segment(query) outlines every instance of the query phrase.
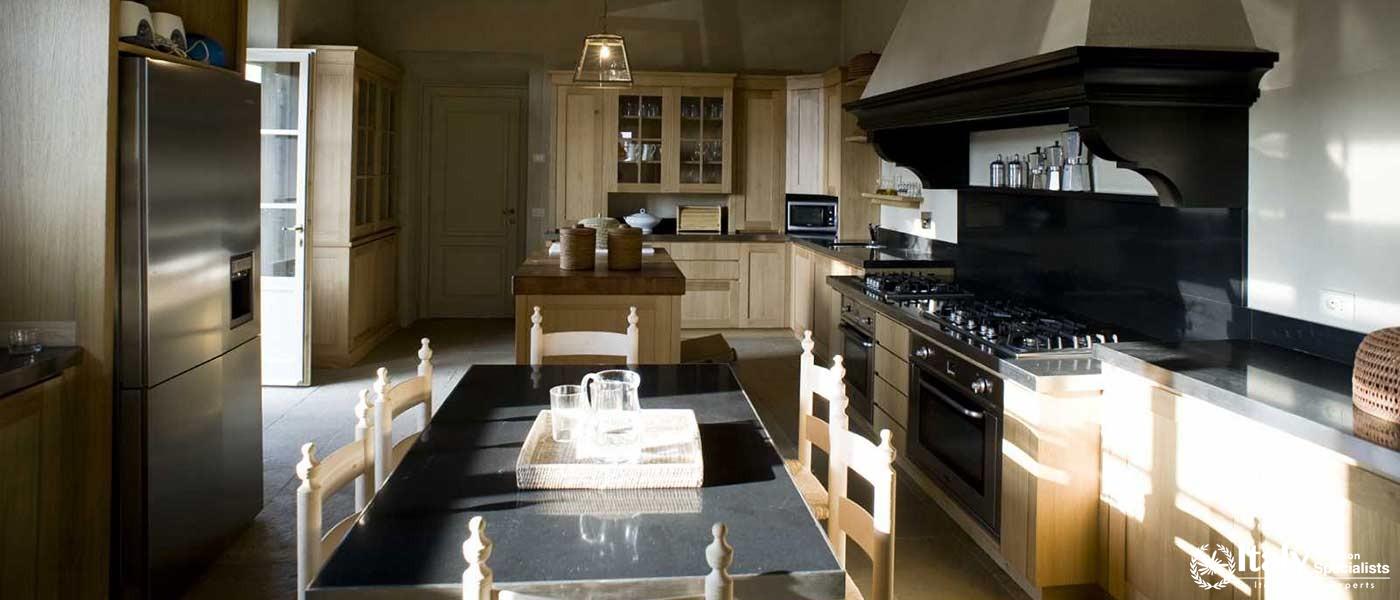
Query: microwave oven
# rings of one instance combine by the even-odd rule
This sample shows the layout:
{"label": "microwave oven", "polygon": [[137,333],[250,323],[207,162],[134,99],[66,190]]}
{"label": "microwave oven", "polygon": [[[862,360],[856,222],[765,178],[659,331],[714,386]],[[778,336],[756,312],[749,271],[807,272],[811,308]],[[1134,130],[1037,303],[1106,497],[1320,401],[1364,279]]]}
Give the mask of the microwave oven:
{"label": "microwave oven", "polygon": [[816,237],[836,237],[838,230],[838,206],[836,197],[824,195],[794,194],[786,194],[786,230],[789,234]]}

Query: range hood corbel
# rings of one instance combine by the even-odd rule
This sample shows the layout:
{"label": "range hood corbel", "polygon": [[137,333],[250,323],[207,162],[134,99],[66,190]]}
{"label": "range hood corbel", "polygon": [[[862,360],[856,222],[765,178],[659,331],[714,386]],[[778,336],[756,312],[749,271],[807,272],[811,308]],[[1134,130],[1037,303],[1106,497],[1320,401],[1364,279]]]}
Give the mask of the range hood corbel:
{"label": "range hood corbel", "polygon": [[1077,46],[874,96],[846,104],[882,158],[911,169],[927,188],[954,189],[968,186],[968,140],[971,131],[1058,124],[1079,129],[1086,145],[1097,157],[1142,174],[1155,188],[1162,206],[1243,208],[1247,202],[1248,144],[1248,108],[1259,98],[1258,81],[1277,62],[1278,54],[1271,51]]}

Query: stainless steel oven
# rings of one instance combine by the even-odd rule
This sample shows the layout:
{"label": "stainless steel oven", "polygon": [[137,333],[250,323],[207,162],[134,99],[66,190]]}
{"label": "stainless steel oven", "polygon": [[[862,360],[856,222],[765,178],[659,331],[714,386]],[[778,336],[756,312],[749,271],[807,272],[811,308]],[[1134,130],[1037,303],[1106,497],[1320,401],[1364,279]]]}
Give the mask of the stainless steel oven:
{"label": "stainless steel oven", "polygon": [[874,363],[873,358],[875,342],[874,332],[875,314],[872,309],[843,295],[841,301],[840,344],[839,349],[846,371],[846,381],[850,407],[869,424],[874,423],[874,409],[872,389]]}
{"label": "stainless steel oven", "polygon": [[961,504],[994,536],[999,536],[999,518],[1003,405],[1002,400],[1002,380],[982,367],[942,346],[920,338],[911,343],[910,408],[907,451],[911,460],[925,470],[941,488]]}
{"label": "stainless steel oven", "polygon": [[792,234],[813,237],[836,237],[838,230],[838,221],[837,198],[833,196],[798,194],[787,194],[786,199],[786,231]]}

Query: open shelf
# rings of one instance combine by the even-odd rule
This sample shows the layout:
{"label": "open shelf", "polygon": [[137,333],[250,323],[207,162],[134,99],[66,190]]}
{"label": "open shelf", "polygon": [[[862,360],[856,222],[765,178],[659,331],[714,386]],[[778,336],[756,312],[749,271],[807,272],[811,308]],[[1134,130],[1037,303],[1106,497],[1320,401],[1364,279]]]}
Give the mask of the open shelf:
{"label": "open shelf", "polygon": [[1092,191],[1063,191],[1023,188],[1016,188],[981,186],[964,186],[956,189],[961,192],[996,194],[1019,196],[1028,196],[1073,199],[1084,199],[1113,202],[1120,202],[1150,204],[1154,205],[1159,204],[1159,198],[1153,195],[1112,193]]}
{"label": "open shelf", "polygon": [[851,136],[847,136],[843,138],[843,141],[853,143],[869,143],[868,136],[864,135],[855,135]]}
{"label": "open shelf", "polygon": [[919,208],[922,203],[922,197],[918,197],[869,193],[862,193],[861,196],[869,200],[873,203],[888,206],[903,208]]}
{"label": "open shelf", "polygon": [[848,79],[844,82],[844,86],[857,87],[865,86],[870,81],[870,76],[861,76]]}
{"label": "open shelf", "polygon": [[124,53],[142,56],[171,62],[183,65],[210,70],[235,76],[242,77],[242,74],[236,71],[185,58],[180,57],[153,49],[126,42],[118,41],[116,45],[117,50]]}

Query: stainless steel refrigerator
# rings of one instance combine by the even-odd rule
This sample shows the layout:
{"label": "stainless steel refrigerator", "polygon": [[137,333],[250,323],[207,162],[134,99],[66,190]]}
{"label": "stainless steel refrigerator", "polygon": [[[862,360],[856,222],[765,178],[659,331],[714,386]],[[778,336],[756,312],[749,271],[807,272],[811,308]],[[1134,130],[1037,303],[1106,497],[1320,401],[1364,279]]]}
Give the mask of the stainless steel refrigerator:
{"label": "stainless steel refrigerator", "polygon": [[262,507],[262,433],[258,288],[260,119],[258,86],[233,75],[151,59],[122,56],[119,65],[119,315],[117,327],[115,471],[116,597],[159,598],[178,596],[254,518]]}

